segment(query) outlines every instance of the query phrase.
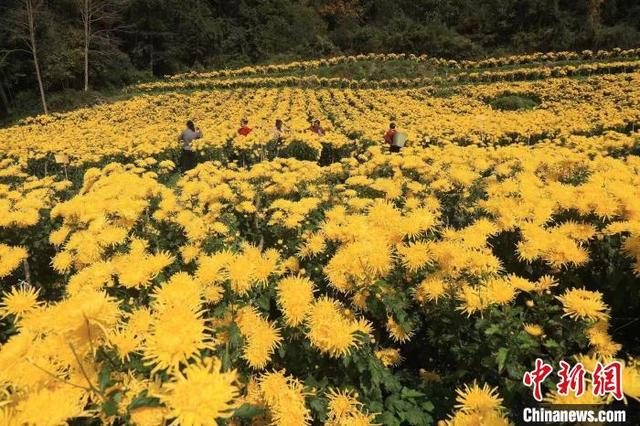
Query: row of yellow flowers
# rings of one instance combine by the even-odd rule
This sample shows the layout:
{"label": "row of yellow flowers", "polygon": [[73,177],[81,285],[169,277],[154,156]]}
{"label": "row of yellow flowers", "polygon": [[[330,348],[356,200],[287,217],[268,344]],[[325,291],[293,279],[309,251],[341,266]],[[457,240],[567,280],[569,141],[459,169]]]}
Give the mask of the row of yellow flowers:
{"label": "row of yellow flowers", "polygon": [[381,54],[375,53],[346,56],[338,56],[324,59],[304,61],[298,61],[282,64],[272,64],[260,66],[250,66],[234,69],[230,69],[202,72],[195,71],[167,76],[171,80],[176,80],[206,78],[216,78],[278,73],[300,70],[308,70],[337,65],[344,63],[352,63],[366,61],[386,61],[409,60],[414,62],[427,63],[434,66],[456,69],[467,69],[490,68],[502,66],[546,63],[570,61],[592,60],[594,59],[603,60],[637,58],[640,54],[640,49],[624,49],[616,48],[611,50],[600,50],[596,51],[584,50],[580,52],[568,51],[546,52],[538,52],[529,54],[493,57],[477,60],[456,60],[432,57],[424,54],[420,55],[399,53]]}
{"label": "row of yellow flowers", "polygon": [[582,63],[571,65],[545,66],[540,65],[532,67],[512,68],[505,70],[486,70],[475,72],[459,72],[444,76],[384,79],[378,80],[340,78],[339,77],[297,76],[241,78],[207,78],[185,79],[136,84],[133,88],[144,91],[165,90],[224,89],[291,86],[304,87],[374,88],[401,88],[449,84],[507,81],[545,79],[552,77],[559,77],[636,72],[640,67],[640,61],[636,60],[623,61]]}

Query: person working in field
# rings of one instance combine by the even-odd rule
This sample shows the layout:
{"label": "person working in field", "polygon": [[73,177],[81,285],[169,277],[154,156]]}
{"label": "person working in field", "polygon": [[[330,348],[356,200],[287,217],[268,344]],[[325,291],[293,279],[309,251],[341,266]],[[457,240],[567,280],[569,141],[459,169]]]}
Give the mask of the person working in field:
{"label": "person working in field", "polygon": [[238,134],[243,136],[247,136],[252,130],[249,126],[248,128],[248,120],[246,119],[242,119],[240,123],[240,127],[237,131]]}
{"label": "person working in field", "polygon": [[186,124],[186,128],[181,133],[177,141],[182,144],[182,149],[179,164],[180,168],[183,173],[195,167],[196,165],[196,153],[193,151],[192,142],[197,139],[202,138],[203,135],[201,130],[194,125],[193,121],[189,120]]}
{"label": "person working in field", "polygon": [[289,130],[284,124],[283,120],[279,119],[276,119],[274,128],[272,132],[272,136],[274,141],[278,142],[282,142],[283,139],[285,139],[289,132]]}
{"label": "person working in field", "polygon": [[322,128],[320,124],[320,120],[316,119],[314,119],[311,125],[308,129],[310,131],[320,136],[324,136],[325,132],[323,128]]}
{"label": "person working in field", "polygon": [[405,144],[407,138],[406,134],[397,130],[395,122],[391,122],[387,131],[384,136],[385,143],[389,144],[390,148],[390,152],[394,153],[398,153]]}
{"label": "person working in field", "polygon": [[390,147],[391,152],[399,152],[399,147],[394,147],[393,144],[393,138],[397,132],[396,128],[396,124],[395,122],[391,122],[387,131],[384,136],[384,140]]}

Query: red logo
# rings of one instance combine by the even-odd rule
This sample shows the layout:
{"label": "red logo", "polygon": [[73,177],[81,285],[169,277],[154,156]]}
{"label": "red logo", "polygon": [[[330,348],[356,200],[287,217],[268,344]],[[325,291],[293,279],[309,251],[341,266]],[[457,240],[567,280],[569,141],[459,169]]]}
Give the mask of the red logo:
{"label": "red logo", "polygon": [[533,394],[534,398],[538,401],[542,401],[542,396],[541,385],[548,376],[553,371],[553,367],[549,364],[544,363],[541,358],[537,358],[535,362],[535,369],[530,372],[526,372],[523,378],[523,383],[528,387],[533,386]]}
{"label": "red logo", "polygon": [[[622,379],[622,364],[618,361],[614,361],[605,365],[597,361],[594,371],[590,373],[593,387],[592,392],[594,396],[599,396],[604,397],[610,394],[617,400],[623,400]],[[577,398],[585,393],[585,385],[587,372],[582,363],[578,363],[572,367],[570,364],[564,361],[560,361],[560,368],[558,375],[560,379],[556,386],[557,393],[562,396],[567,396],[570,392],[574,393]],[[544,363],[542,359],[538,358],[535,361],[535,368],[531,371],[525,372],[523,379],[523,385],[533,388],[533,396],[536,401],[542,401],[542,384],[554,369],[550,364]]]}
{"label": "red logo", "polygon": [[620,362],[615,361],[604,366],[598,361],[592,375],[593,379],[593,388],[592,393],[596,396],[604,396],[609,393],[613,395],[616,400],[622,400],[623,396],[622,385],[622,366]]}
{"label": "red logo", "polygon": [[571,390],[577,397],[579,397],[584,393],[585,385],[585,377],[586,371],[581,363],[578,363],[571,368],[569,364],[564,361],[560,361],[561,368],[558,373],[560,380],[557,385],[557,391],[559,395],[567,396]]}

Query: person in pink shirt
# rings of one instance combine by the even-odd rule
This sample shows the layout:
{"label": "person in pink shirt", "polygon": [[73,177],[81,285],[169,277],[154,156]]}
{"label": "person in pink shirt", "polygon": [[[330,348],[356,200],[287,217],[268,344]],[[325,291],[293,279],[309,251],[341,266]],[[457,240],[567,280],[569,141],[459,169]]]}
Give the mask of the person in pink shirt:
{"label": "person in pink shirt", "polygon": [[312,121],[312,125],[307,129],[310,131],[320,136],[324,136],[325,132],[323,128],[322,128],[320,124],[320,120],[316,119]]}

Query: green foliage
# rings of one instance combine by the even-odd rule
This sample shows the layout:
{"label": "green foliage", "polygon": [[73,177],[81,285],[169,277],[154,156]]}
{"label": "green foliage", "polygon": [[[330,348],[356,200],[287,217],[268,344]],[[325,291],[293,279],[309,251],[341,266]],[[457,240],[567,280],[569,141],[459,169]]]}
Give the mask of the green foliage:
{"label": "green foliage", "polygon": [[493,108],[497,110],[507,111],[528,110],[536,108],[541,102],[539,98],[532,94],[511,93],[507,92],[488,100],[488,104]]}
{"label": "green foliage", "polygon": [[320,156],[319,150],[303,141],[293,140],[282,148],[279,153],[279,157],[286,158],[295,158],[299,160],[317,161]]}

